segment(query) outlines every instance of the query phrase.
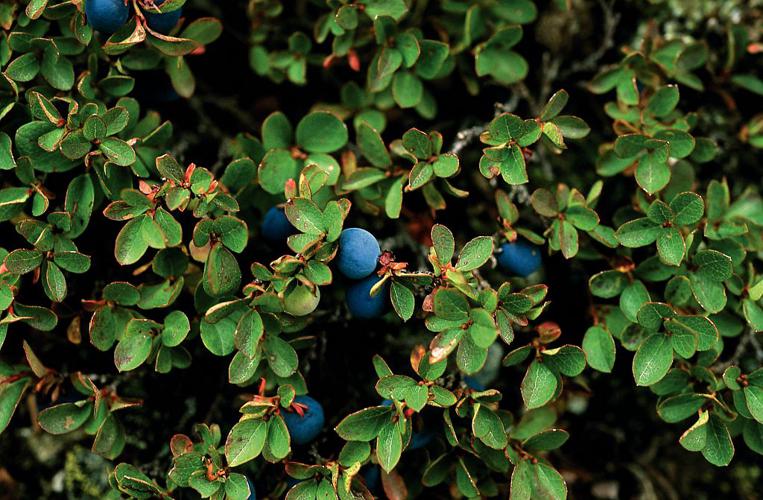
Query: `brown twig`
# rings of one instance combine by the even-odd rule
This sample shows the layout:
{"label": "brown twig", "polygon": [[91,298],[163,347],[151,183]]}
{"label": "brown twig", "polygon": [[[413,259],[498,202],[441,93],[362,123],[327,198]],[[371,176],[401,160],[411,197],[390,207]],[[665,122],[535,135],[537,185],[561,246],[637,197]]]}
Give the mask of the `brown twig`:
{"label": "brown twig", "polygon": [[752,346],[756,360],[760,363],[763,362],[763,348],[756,336],[757,334],[750,329],[747,329],[743,334],[732,357],[726,361],[716,365],[713,367],[713,371],[717,373],[721,373],[731,366],[738,364],[742,357],[748,353],[750,347]]}

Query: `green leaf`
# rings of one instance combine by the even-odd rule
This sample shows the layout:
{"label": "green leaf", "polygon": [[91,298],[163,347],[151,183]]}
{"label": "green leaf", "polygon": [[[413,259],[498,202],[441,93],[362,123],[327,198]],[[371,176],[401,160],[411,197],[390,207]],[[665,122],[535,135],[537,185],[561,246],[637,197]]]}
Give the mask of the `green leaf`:
{"label": "green leaf", "polygon": [[290,343],[275,335],[270,334],[265,337],[264,347],[269,366],[274,373],[280,377],[288,377],[296,372],[298,365],[298,358],[296,352]]}
{"label": "green leaf", "polygon": [[463,337],[458,346],[456,361],[457,365],[465,374],[474,374],[483,368],[487,360],[488,349],[477,345],[472,339],[471,335]]}
{"label": "green leaf", "polygon": [[431,163],[428,162],[420,161],[413,167],[409,173],[409,181],[408,190],[414,190],[422,187],[428,183],[434,177],[434,171]]}
{"label": "green leaf", "polygon": [[179,185],[183,184],[185,179],[185,170],[170,154],[166,154],[159,157],[157,157],[155,162],[157,169],[162,176],[174,182]]}
{"label": "green leaf", "polygon": [[718,313],[722,311],[726,304],[726,296],[724,284],[711,280],[698,273],[690,273],[689,277],[694,297],[705,310],[711,313]]}
{"label": "green leaf", "polygon": [[476,438],[480,439],[486,446],[498,450],[504,449],[508,443],[508,438],[502,420],[496,413],[486,406],[481,405],[477,405],[472,420],[472,432]]}
{"label": "green leaf", "polygon": [[731,257],[721,252],[714,250],[701,250],[696,253],[693,259],[693,263],[697,266],[696,275],[703,280],[717,282],[721,282],[731,278],[733,271],[733,263]]}
{"label": "green leaf", "polygon": [[360,2],[364,7],[363,12],[372,19],[375,19],[379,17],[387,16],[399,21],[408,11],[408,7],[404,0],[363,0]]}
{"label": "green leaf", "polygon": [[232,253],[220,243],[215,243],[212,247],[207,259],[204,269],[204,273],[203,286],[205,291],[214,297],[218,297],[230,294],[236,291],[239,287],[241,279],[241,272],[238,264]]}
{"label": "green leaf", "polygon": [[231,500],[248,500],[253,493],[250,489],[249,481],[247,479],[243,474],[235,473],[230,473],[225,482],[225,491],[226,499]]}
{"label": "green leaf", "polygon": [[433,79],[438,75],[449,55],[450,49],[448,44],[439,41],[425,39],[420,41],[421,54],[416,65],[416,71],[419,76],[425,79]]}
{"label": "green leaf", "polygon": [[523,154],[520,148],[517,144],[513,144],[511,147],[502,149],[502,159],[499,168],[503,179],[510,185],[517,185],[526,183],[528,179],[526,168],[526,162]]}
{"label": "green leaf", "polygon": [[128,329],[124,337],[119,342],[114,352],[114,359],[115,365],[120,372],[133,370],[143,364],[150,355],[152,343],[152,337],[147,332],[138,330],[132,331]]}
{"label": "green leaf", "polygon": [[635,248],[648,245],[656,241],[662,230],[661,226],[657,225],[647,218],[639,218],[624,224],[617,229],[616,236],[619,242],[624,246],[631,248]]}
{"label": "green leaf", "polygon": [[478,76],[491,76],[501,83],[506,85],[510,85],[518,82],[524,79],[527,75],[529,67],[527,62],[521,55],[514,51],[505,49],[495,45],[484,45],[477,47],[475,58],[475,71]]}
{"label": "green leaf", "polygon": [[38,422],[41,428],[50,434],[59,435],[74,431],[83,425],[92,412],[92,404],[87,404],[81,405],[73,403],[63,403],[46,409],[41,412],[38,417]]}
{"label": "green leaf", "polygon": [[599,223],[599,218],[595,211],[594,211],[589,208],[581,206],[571,206],[565,212],[565,219],[571,223],[576,228],[585,231],[589,231],[595,228]]}
{"label": "green leaf", "polygon": [[110,161],[120,166],[129,166],[136,162],[136,156],[135,152],[131,146],[123,140],[113,137],[108,137],[101,142],[98,147]]}
{"label": "green leaf", "polygon": [[682,336],[689,335],[697,339],[696,344],[696,348],[700,351],[704,351],[712,349],[716,344],[719,337],[719,333],[714,323],[709,319],[703,316],[678,316],[668,319],[665,323],[666,330],[675,336]]}
{"label": "green leaf", "polygon": [[435,175],[442,178],[447,178],[456,174],[459,168],[459,158],[454,154],[448,152],[437,157],[432,164]]}
{"label": "green leaf", "polygon": [[[13,382],[5,382],[0,385],[0,435],[6,429],[26,389],[32,381],[29,377],[23,377],[18,380]],[[1,332],[6,325],[0,325]],[[2,341],[0,341],[0,347],[2,347]]]}
{"label": "green leaf", "polygon": [[450,230],[446,227],[436,223],[432,228],[431,233],[431,237],[433,242],[433,246],[438,259],[441,264],[445,264],[450,263],[454,253],[455,247],[454,237]]}
{"label": "green leaf", "polygon": [[492,237],[488,236],[481,236],[473,239],[466,243],[460,253],[455,266],[460,271],[465,272],[473,270],[478,268],[485,264],[490,258],[493,252],[494,244]]}
{"label": "green leaf", "polygon": [[604,298],[612,298],[620,295],[628,284],[628,278],[626,274],[615,270],[603,271],[592,276],[589,280],[589,287],[593,296]]}
{"label": "green leaf", "polygon": [[314,153],[331,153],[343,147],[348,142],[348,132],[344,123],[333,114],[326,112],[314,112],[305,116],[299,123],[296,130],[296,143],[309,152]]}
{"label": "green leaf", "polygon": [[670,201],[670,207],[675,214],[674,223],[680,226],[686,226],[695,224],[701,219],[704,214],[704,203],[702,198],[695,193],[689,192],[684,192],[677,195]]}
{"label": "green leaf", "polygon": [[46,261],[42,267],[43,288],[47,296],[54,302],[62,302],[66,296],[67,292],[67,287],[66,280],[61,270],[54,262]]}
{"label": "green leaf", "polygon": [[652,385],[660,381],[668,373],[673,361],[673,349],[671,345],[669,337],[661,333],[657,333],[646,338],[639,347],[633,360],[632,369],[635,381],[638,386],[647,386]]}
{"label": "green leaf", "polygon": [[666,116],[674,110],[679,101],[679,91],[677,85],[667,85],[657,89],[650,99],[646,109],[658,118]]}
{"label": "green leaf", "polygon": [[431,140],[427,134],[420,130],[414,128],[408,130],[403,134],[402,141],[403,147],[412,154],[419,160],[428,160],[433,153]]}
{"label": "green leaf", "polygon": [[668,165],[664,149],[657,149],[641,156],[635,172],[635,178],[640,187],[649,194],[653,194],[663,189],[669,182],[671,178],[671,171]]}
{"label": "green leaf", "polygon": [[402,109],[415,107],[420,103],[423,96],[423,86],[421,80],[412,73],[407,71],[399,71],[394,76],[392,84],[392,93],[395,101]]}
{"label": "green leaf", "polygon": [[343,466],[348,467],[356,463],[362,463],[370,456],[371,448],[367,441],[348,441],[343,446],[338,459]]}
{"label": "green leaf", "polygon": [[668,227],[662,229],[657,239],[657,248],[660,259],[664,264],[672,266],[679,266],[683,260],[686,250],[685,242],[681,233],[674,227]]}
{"label": "green leaf", "polygon": [[563,89],[554,93],[544,107],[539,118],[542,121],[549,121],[558,115],[566,105],[570,95]]}
{"label": "green leaf", "polygon": [[701,451],[706,446],[707,438],[707,425],[709,418],[707,411],[700,411],[698,420],[688,429],[684,433],[679,440],[680,444],[686,449],[690,451]]}
{"label": "green leaf", "polygon": [[671,158],[684,158],[690,155],[695,147],[696,141],[689,133],[679,130],[662,130],[654,135],[654,139],[666,141],[669,145],[669,153]]}
{"label": "green leaf", "polygon": [[533,465],[533,470],[535,478],[534,485],[535,494],[537,498],[559,499],[560,500],[567,497],[567,487],[561,474],[556,469],[545,463],[539,462]]}
{"label": "green leaf", "polygon": [[551,122],[561,131],[562,135],[565,139],[581,139],[587,136],[591,130],[588,124],[582,119],[576,116],[566,115],[555,117]]}
{"label": "green leaf", "polygon": [[521,383],[521,392],[524,403],[528,409],[538,408],[544,405],[553,399],[557,388],[557,378],[545,363],[535,360],[530,365]]}
{"label": "green leaf", "polygon": [[317,206],[310,200],[303,198],[296,198],[286,205],[285,212],[287,217],[294,227],[307,234],[318,235],[323,234],[326,230],[323,214]]}
{"label": "green leaf", "polygon": [[380,465],[385,472],[391,471],[397,464],[400,458],[402,451],[402,437],[395,422],[387,421],[380,428],[376,443],[376,455]]}
{"label": "green leaf", "polygon": [[751,384],[743,388],[745,399],[750,414],[757,422],[763,423],[763,387]]}
{"label": "green leaf", "polygon": [[628,134],[622,135],[615,140],[614,151],[621,158],[630,158],[635,156],[644,149],[647,137],[639,133],[632,133]]}
{"label": "green leaf", "polygon": [[227,437],[225,444],[225,456],[230,467],[235,467],[251,460],[259,456],[263,449],[268,432],[268,426],[265,421],[252,418],[243,420],[234,425]]}
{"label": "green leaf", "polygon": [[665,399],[658,404],[657,409],[658,415],[665,421],[669,423],[675,423],[686,419],[696,414],[699,409],[705,404],[706,400],[703,396],[691,393],[675,395]]}
{"label": "green leaf", "polygon": [[727,466],[733,457],[734,453],[734,446],[728,429],[725,423],[715,416],[711,414],[707,426],[707,435],[705,447],[702,450],[702,454],[708,462],[716,466]]}
{"label": "green leaf", "polygon": [[122,452],[126,443],[126,438],[123,426],[114,414],[110,413],[106,418],[98,430],[93,444],[92,451],[110,460],[116,459]]}
{"label": "green leaf", "polygon": [[548,349],[543,352],[543,361],[551,368],[566,376],[573,377],[578,376],[584,369],[586,365],[586,360],[584,351],[577,346],[565,345],[558,348],[552,349]]}
{"label": "green leaf", "polygon": [[[195,20],[182,30],[181,37],[193,40],[202,45],[207,45],[215,41],[221,35],[223,30],[222,23],[217,19],[209,17],[203,17]],[[185,0],[165,0],[160,6],[163,13],[179,9],[185,2]]]}
{"label": "green leaf", "polygon": [[287,427],[284,420],[279,414],[269,420],[268,425],[268,433],[265,450],[274,458],[278,461],[286,457],[290,451],[291,438]]}
{"label": "green leaf", "polygon": [[412,316],[415,310],[415,299],[413,291],[409,287],[398,281],[393,280],[390,290],[390,297],[394,310],[403,321],[408,321]]}
{"label": "green leaf", "polygon": [[556,126],[554,122],[547,122],[543,124],[542,131],[543,135],[553,144],[558,148],[565,149],[564,138],[559,127]]}
{"label": "green leaf", "polygon": [[562,446],[569,439],[569,433],[561,429],[550,429],[539,433],[529,438],[522,444],[522,448],[531,453],[542,451],[548,451],[556,449]]}
{"label": "green leaf", "polygon": [[357,128],[357,141],[359,149],[363,155],[373,166],[381,168],[389,167],[392,163],[389,153],[386,146],[379,133],[370,125],[366,121],[361,121]]}
{"label": "green leaf", "polygon": [[288,150],[284,149],[273,149],[268,151],[262,160],[258,168],[258,179],[263,189],[270,194],[282,194],[284,191],[284,186],[287,181],[296,179],[299,173],[299,165]]}
{"label": "green leaf", "polygon": [[148,244],[144,238],[143,225],[147,216],[143,215],[130,220],[122,229],[117,236],[115,243],[115,257],[118,263],[122,265],[127,265],[135,263],[141,258],[148,248]]}
{"label": "green leaf", "polygon": [[69,90],[73,87],[75,80],[75,75],[73,65],[69,58],[61,54],[51,43],[43,52],[42,62],[40,66],[40,73],[48,82],[54,88],[61,91]]}
{"label": "green leaf", "polygon": [[12,273],[20,275],[28,273],[32,271],[41,265],[43,257],[42,253],[37,250],[17,249],[6,255],[4,262],[5,267]]}
{"label": "green leaf", "polygon": [[586,332],[582,344],[583,349],[586,355],[588,365],[594,369],[606,373],[611,373],[613,367],[615,362],[616,348],[614,340],[611,334],[606,330],[600,326],[591,326]]}
{"label": "green leaf", "polygon": [[469,305],[467,299],[458,291],[454,289],[440,288],[434,296],[434,311],[436,315],[446,320],[459,321],[467,321],[469,314]]}
{"label": "green leaf", "polygon": [[182,311],[176,310],[168,314],[164,321],[164,326],[161,338],[162,344],[168,347],[174,347],[180,345],[190,331],[190,324],[186,315]]}
{"label": "green leaf", "polygon": [[40,69],[40,65],[38,60],[36,54],[32,52],[28,52],[19,56],[8,64],[5,70],[8,77],[18,82],[27,82],[32,80],[38,73]]}
{"label": "green leaf", "polygon": [[371,441],[377,437],[382,426],[392,418],[393,411],[390,407],[384,406],[378,406],[361,410],[351,414],[344,418],[334,429],[340,437],[347,441]]}
{"label": "green leaf", "polygon": [[13,152],[12,141],[10,137],[5,132],[0,132],[0,170],[10,170],[16,168],[16,163]]}

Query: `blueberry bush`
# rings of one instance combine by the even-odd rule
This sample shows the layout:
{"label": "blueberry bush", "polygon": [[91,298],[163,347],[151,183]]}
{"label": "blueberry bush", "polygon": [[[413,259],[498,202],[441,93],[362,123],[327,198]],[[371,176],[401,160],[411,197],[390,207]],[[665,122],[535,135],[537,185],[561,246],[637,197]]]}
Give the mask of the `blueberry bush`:
{"label": "blueberry bush", "polygon": [[763,1],[743,0],[8,0],[0,4],[0,326],[0,497],[17,498],[403,499],[408,498],[757,498],[763,479],[763,154]]}

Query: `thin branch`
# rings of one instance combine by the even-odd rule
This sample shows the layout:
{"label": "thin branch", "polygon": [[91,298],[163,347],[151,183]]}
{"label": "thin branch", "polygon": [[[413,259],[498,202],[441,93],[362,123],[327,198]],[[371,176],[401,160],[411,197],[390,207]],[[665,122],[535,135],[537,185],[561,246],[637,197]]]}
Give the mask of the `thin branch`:
{"label": "thin branch", "polygon": [[[450,153],[458,154],[476,140],[486,128],[488,123],[471,126],[461,129],[456,133],[456,137],[450,149]],[[513,112],[518,106],[520,95],[515,91],[507,102],[503,103],[495,103],[494,117],[502,113]]]}
{"label": "thin branch", "polygon": [[756,333],[751,330],[753,329],[747,329],[744,333],[741,338],[734,353],[730,359],[713,367],[713,371],[717,373],[721,373],[731,366],[737,365],[743,356],[748,353],[750,347],[752,347],[756,359],[759,363],[763,363],[763,348],[761,345]]}
{"label": "thin branch", "polygon": [[621,17],[620,13],[615,13],[613,8],[614,0],[599,0],[599,4],[603,12],[604,17],[603,38],[598,48],[584,59],[577,61],[567,69],[561,73],[560,77],[564,79],[574,74],[584,72],[590,72],[596,70],[599,66],[599,62],[609,49],[615,46],[614,36]]}

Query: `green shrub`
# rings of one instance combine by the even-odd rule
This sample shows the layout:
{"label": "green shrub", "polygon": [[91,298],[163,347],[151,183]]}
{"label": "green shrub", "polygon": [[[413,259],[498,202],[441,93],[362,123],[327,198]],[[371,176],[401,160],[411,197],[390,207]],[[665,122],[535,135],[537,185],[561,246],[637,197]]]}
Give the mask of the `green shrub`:
{"label": "green shrub", "polygon": [[0,353],[0,492],[12,497],[137,498],[259,498],[513,498],[613,497],[637,491],[674,498],[696,495],[754,498],[763,450],[763,204],[761,196],[763,3],[754,1],[607,0],[246,0],[17,0],[0,4]]}

